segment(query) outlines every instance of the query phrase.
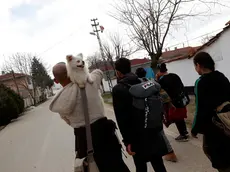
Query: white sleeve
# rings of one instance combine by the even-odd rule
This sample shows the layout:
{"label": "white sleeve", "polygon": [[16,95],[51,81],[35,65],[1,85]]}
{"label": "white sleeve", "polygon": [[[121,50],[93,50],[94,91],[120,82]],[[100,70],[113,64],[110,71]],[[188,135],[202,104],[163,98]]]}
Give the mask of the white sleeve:
{"label": "white sleeve", "polygon": [[70,84],[62,89],[53,99],[49,107],[49,109],[53,112],[55,112],[63,115],[60,116],[63,116],[65,114],[70,114],[73,110],[76,104],[77,98],[78,88],[76,84],[70,83],[72,84]]}
{"label": "white sleeve", "polygon": [[96,82],[98,89],[100,89],[101,84],[103,77],[103,72],[101,70],[97,69],[91,72],[91,77],[94,82]]}

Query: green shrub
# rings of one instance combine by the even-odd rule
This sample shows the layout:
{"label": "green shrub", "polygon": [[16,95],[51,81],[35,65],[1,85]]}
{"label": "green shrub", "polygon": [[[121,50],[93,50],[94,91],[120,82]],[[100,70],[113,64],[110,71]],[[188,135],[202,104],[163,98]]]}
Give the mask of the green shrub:
{"label": "green shrub", "polygon": [[12,97],[15,101],[18,107],[18,113],[21,114],[24,110],[24,101],[22,97],[12,90],[8,88],[7,87],[7,91],[8,95]]}
{"label": "green shrub", "polygon": [[5,125],[9,124],[12,119],[14,119],[18,118],[19,114],[23,112],[24,110],[24,103],[23,99],[19,95],[9,88],[6,87],[2,84],[0,84],[0,125]]}

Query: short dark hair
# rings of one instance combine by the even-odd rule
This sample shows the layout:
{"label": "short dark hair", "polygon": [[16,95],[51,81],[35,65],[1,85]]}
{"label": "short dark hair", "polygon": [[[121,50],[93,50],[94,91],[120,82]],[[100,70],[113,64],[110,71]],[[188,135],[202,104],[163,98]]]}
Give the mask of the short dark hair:
{"label": "short dark hair", "polygon": [[131,72],[131,63],[129,59],[125,58],[122,58],[118,59],[115,63],[115,69],[125,75],[126,74]]}
{"label": "short dark hair", "polygon": [[146,72],[144,68],[140,67],[141,68],[137,68],[135,74],[140,78],[144,78],[146,76]]}
{"label": "short dark hair", "polygon": [[168,71],[168,70],[165,63],[160,63],[162,64],[158,64],[157,67],[159,69],[161,73],[164,73]]}
{"label": "short dark hair", "polygon": [[202,67],[210,70],[213,71],[215,70],[215,63],[213,59],[212,58],[209,53],[203,52],[201,52],[196,55],[195,56],[193,60],[194,64],[196,65],[198,64],[202,66]]}

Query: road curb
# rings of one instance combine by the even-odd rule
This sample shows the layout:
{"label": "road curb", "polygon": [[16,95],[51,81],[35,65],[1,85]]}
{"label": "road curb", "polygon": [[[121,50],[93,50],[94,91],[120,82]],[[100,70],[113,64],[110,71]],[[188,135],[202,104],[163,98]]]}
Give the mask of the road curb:
{"label": "road curb", "polygon": [[1,126],[0,129],[0,131],[4,129],[6,126]]}

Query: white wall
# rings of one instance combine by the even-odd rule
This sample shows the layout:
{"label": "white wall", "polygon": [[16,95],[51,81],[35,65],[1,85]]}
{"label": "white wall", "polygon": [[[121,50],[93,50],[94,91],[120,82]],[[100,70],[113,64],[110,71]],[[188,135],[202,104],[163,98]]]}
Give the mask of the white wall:
{"label": "white wall", "polygon": [[[110,91],[108,83],[109,82],[104,80],[106,79],[103,79],[103,84],[105,92],[109,92]],[[115,79],[113,79],[112,82],[113,87],[117,84],[117,80]]]}
{"label": "white wall", "polygon": [[175,73],[179,75],[182,81],[185,86],[194,86],[196,79],[200,77],[199,76],[196,72],[193,63],[193,59],[182,59],[184,60],[180,60],[172,62],[166,64],[168,69],[168,72],[171,73]]}
{"label": "white wall", "polygon": [[[214,60],[216,64],[216,69],[225,74],[228,78],[230,81],[230,33],[230,29],[228,29],[228,30],[224,32],[218,40],[209,46],[201,50],[207,52],[211,55]],[[199,76],[194,69],[193,58],[189,59],[180,60],[168,63],[167,64],[168,71],[174,73],[178,74],[181,78],[185,86],[194,86],[196,80]]]}
{"label": "white wall", "polygon": [[230,81],[230,67],[229,69],[230,61],[230,29],[226,30],[216,42],[209,46],[203,49],[202,51],[208,52],[212,57],[214,60],[216,64],[216,69],[225,74],[228,78]]}

